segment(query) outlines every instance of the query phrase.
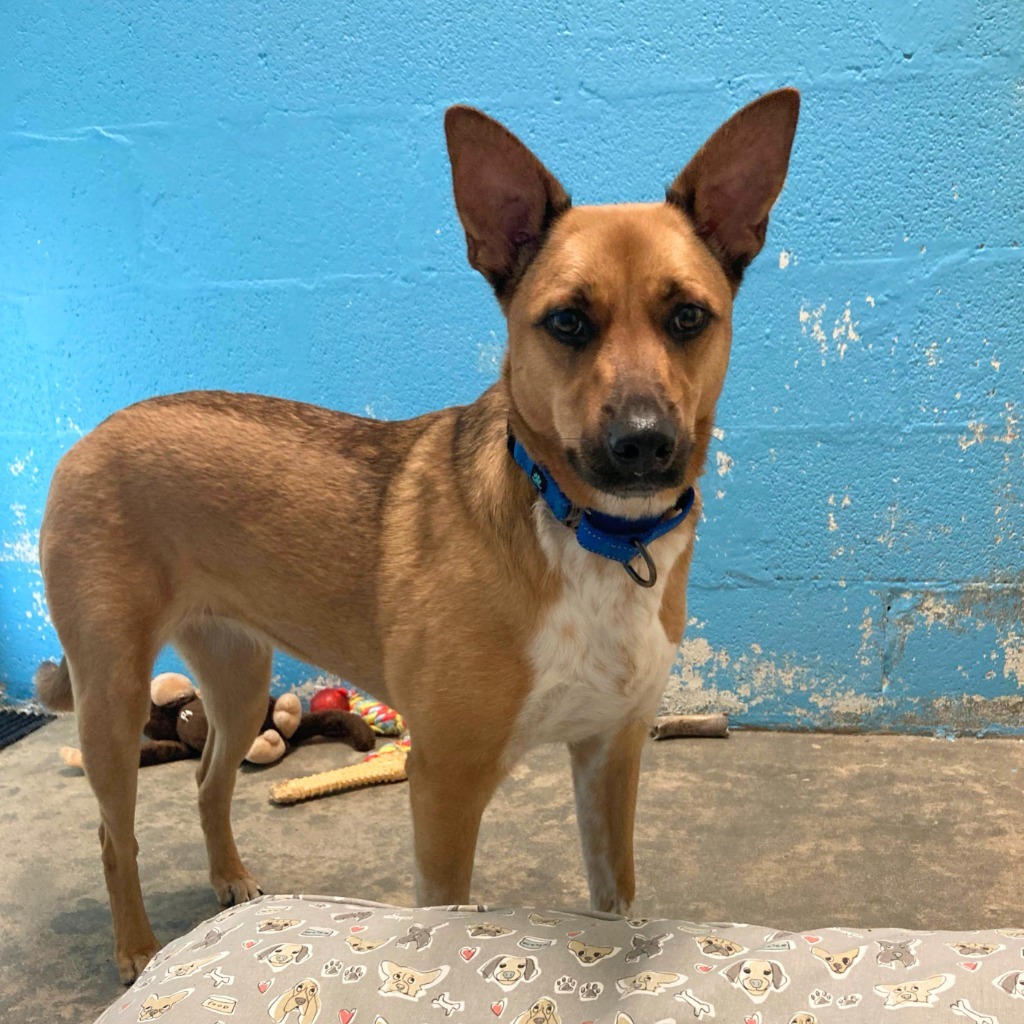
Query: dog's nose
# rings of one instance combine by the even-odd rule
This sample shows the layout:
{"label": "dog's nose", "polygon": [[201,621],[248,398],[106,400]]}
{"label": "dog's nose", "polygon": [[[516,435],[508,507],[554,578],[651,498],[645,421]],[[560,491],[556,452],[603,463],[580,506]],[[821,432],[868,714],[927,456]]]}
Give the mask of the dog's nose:
{"label": "dog's nose", "polygon": [[674,423],[665,417],[643,416],[632,416],[613,423],[606,431],[606,445],[610,458],[617,468],[628,473],[639,476],[667,467],[676,452],[677,432]]}

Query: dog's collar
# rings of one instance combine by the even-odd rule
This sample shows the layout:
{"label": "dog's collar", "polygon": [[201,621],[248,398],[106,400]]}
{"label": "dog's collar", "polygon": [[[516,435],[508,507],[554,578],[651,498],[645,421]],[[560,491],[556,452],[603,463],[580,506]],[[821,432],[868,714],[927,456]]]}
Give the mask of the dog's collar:
{"label": "dog's collar", "polygon": [[[570,501],[547,469],[532,459],[523,446],[509,430],[507,443],[510,454],[524,472],[556,519],[571,529],[581,547],[590,552],[621,564],[632,580],[642,587],[653,587],[657,580],[657,567],[647,548],[651,542],[669,532],[685,520],[692,508],[695,498],[693,486],[687,489],[669,512],[661,516],[631,519],[609,515],[593,509],[579,507]],[[639,556],[646,562],[647,576],[641,576],[630,563]]]}

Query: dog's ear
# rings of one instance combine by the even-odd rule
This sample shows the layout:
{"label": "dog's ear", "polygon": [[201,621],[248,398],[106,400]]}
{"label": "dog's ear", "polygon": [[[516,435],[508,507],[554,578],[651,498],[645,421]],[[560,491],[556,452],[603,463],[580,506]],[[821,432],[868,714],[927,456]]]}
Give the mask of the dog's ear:
{"label": "dog's ear", "polygon": [[738,285],[744,270],[764,245],[769,213],[784,185],[799,112],[799,91],[789,88],[768,93],[740,110],[710,137],[667,190],[666,199],[689,216],[697,231],[713,251],[734,283]]}
{"label": "dog's ear", "polygon": [[542,244],[543,238],[554,219],[571,206],[570,198],[560,184],[529,149],[507,129],[477,109],[455,105],[446,111],[445,128],[457,211],[466,235],[468,262],[490,282],[500,299],[507,297]]}
{"label": "dog's ear", "polygon": [[735,984],[740,973],[746,961],[738,961],[732,965],[724,972],[724,976],[731,982]]}
{"label": "dog's ear", "polygon": [[478,972],[485,978],[490,978],[492,977],[497,966],[501,961],[503,957],[499,955],[480,967]]}

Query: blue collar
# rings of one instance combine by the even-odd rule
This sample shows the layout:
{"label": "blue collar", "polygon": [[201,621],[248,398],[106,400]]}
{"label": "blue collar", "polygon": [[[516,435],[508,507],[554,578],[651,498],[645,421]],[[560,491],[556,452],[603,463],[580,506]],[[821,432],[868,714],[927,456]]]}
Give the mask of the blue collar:
{"label": "blue collar", "polygon": [[[647,548],[651,542],[669,532],[685,520],[694,503],[695,493],[692,487],[686,489],[667,516],[630,519],[608,515],[593,509],[580,508],[571,502],[545,467],[533,461],[520,442],[509,432],[508,448],[515,461],[523,470],[556,519],[574,531],[577,541],[585,550],[620,563],[634,582],[645,587],[653,587],[657,580],[657,568]],[[642,557],[649,573],[643,578],[630,563],[638,556]]]}

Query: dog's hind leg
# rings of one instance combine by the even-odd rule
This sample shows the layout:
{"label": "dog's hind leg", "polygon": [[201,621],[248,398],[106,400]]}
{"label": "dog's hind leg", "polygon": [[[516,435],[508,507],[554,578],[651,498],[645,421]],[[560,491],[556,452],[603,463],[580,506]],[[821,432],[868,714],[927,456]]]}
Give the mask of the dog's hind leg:
{"label": "dog's hind leg", "polygon": [[135,980],[159,947],[144,908],[137,863],[138,847],[134,830],[141,731],[149,713],[149,677],[154,657],[151,651],[98,643],[92,638],[79,649],[65,647],[75,704],[83,766],[100,808],[99,838],[113,921],[115,958],[122,982],[128,984]]}
{"label": "dog's hind leg", "polygon": [[272,647],[224,619],[183,626],[172,641],[196,675],[210,729],[197,773],[200,817],[208,852],[211,884],[223,906],[243,902],[262,893],[258,885],[239,857],[231,826],[230,811],[237,770],[256,737],[266,715],[272,662]]}

